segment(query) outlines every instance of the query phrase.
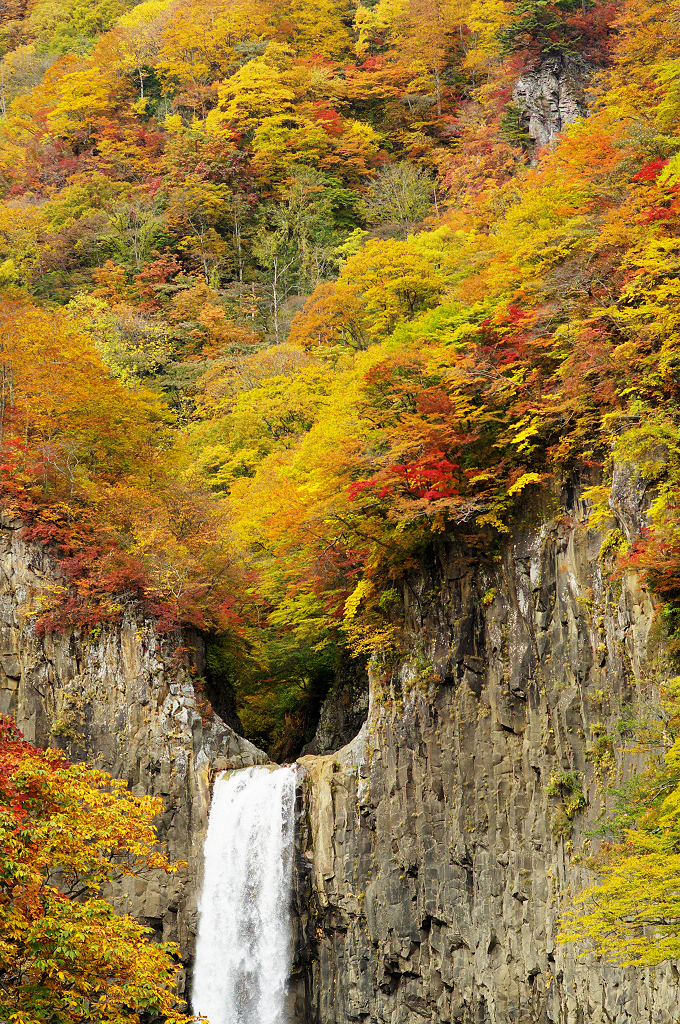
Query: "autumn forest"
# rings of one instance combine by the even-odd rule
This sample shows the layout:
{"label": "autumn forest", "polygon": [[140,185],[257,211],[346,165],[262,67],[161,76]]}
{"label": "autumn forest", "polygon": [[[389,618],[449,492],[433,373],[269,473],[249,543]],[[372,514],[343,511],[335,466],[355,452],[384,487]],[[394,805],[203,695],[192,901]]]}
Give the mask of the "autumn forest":
{"label": "autumn forest", "polygon": [[[129,597],[140,598],[166,631],[189,623],[209,638],[214,676],[233,689],[247,735],[275,750],[301,741],[307,714],[344,648],[357,654],[399,647],[400,591],[405,572],[435,535],[450,529],[502,535],[518,504],[552,478],[564,479],[576,464],[609,465],[615,455],[633,457],[660,486],[651,531],[633,557],[666,600],[671,632],[680,595],[676,390],[679,354],[677,332],[678,100],[674,75],[678,28],[672,3],[472,3],[381,0],[376,6],[186,1],[6,4],[2,24],[0,155],[0,282],[2,286],[2,482],[5,513],[23,518],[28,537],[49,544],[67,581],[39,616],[37,628],[96,630],[118,619]],[[550,145],[539,148],[512,93],[518,75],[555,55],[586,66],[588,111]],[[659,462],[660,443],[673,455]]]}
{"label": "autumn forest", "polygon": [[[279,759],[294,757],[311,737],[319,704],[342,657],[391,659],[402,643],[403,593],[409,572],[437,538],[455,536],[491,560],[513,522],[578,470],[592,469],[591,514],[605,518],[613,463],[631,461],[656,489],[647,531],[632,548],[618,531],[607,544],[610,571],[634,567],[660,598],[659,615],[672,655],[680,655],[680,22],[673,0],[143,0],[4,0],[0,16],[0,484],[3,515],[22,522],[25,538],[45,544],[60,568],[61,583],[34,617],[39,636],[75,628],[85,638],[119,622],[131,601],[141,603],[171,647],[199,634],[208,646],[203,714],[233,706],[249,739]],[[578,109],[547,140],[536,138],[516,84],[552,61],[579,79]],[[680,779],[675,762],[664,778]]]}

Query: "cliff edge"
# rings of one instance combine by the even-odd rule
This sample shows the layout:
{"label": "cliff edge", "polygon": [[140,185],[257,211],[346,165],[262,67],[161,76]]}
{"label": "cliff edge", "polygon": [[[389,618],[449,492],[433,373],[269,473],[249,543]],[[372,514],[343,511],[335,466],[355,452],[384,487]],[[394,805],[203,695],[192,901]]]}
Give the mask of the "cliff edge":
{"label": "cliff edge", "polygon": [[619,518],[594,531],[577,482],[563,488],[560,507],[540,517],[535,527],[517,527],[495,556],[476,562],[456,543],[440,543],[404,591],[409,650],[393,670],[371,664],[369,720],[354,741],[333,755],[301,758],[304,775],[298,890],[298,943],[294,1000],[298,1020],[331,1024],[355,1022],[403,1024],[539,1024],[635,1024],[676,1019],[679,973],[670,965],[654,972],[605,968],[576,948],[557,945],[558,918],[564,898],[588,882],[584,860],[595,844],[583,832],[611,807],[606,787],[635,769],[635,753],[615,749],[609,738],[631,701],[664,673],[663,651],[655,649],[653,601],[634,575],[612,575],[612,547],[644,517],[640,480],[619,470],[611,502]]}
{"label": "cliff edge", "polygon": [[38,745],[62,748],[73,761],[86,761],[128,782],[135,795],[162,796],[164,808],[159,832],[171,859],[187,862],[176,875],[153,874],[147,879],[125,879],[111,896],[114,906],[149,925],[163,941],[177,941],[189,972],[191,967],[197,924],[197,901],[201,886],[202,854],[214,774],[221,769],[245,767],[268,762],[269,758],[209,711],[194,688],[194,678],[204,670],[204,653],[201,638],[184,634],[162,638],[132,603],[126,610],[121,625],[39,638],[33,626],[35,613],[45,606],[59,580],[56,566],[42,547],[23,542],[20,522],[0,523],[0,713],[11,713],[28,740]]}

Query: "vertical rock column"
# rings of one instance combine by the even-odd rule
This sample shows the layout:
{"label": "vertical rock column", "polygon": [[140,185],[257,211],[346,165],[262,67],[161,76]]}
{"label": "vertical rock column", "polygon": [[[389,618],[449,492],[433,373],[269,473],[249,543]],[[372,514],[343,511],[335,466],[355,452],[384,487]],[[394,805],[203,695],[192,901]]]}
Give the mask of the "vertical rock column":
{"label": "vertical rock column", "polygon": [[[497,561],[474,565],[459,545],[441,546],[407,588],[406,614],[411,650],[394,671],[371,667],[369,719],[354,742],[332,755],[299,759],[304,773],[300,834],[298,935],[295,984],[298,1019],[308,1024],[347,1024],[357,1021],[396,1024],[538,1024],[638,1024],[675,1019],[679,992],[672,967],[650,972],[606,968],[557,941],[559,911],[568,893],[588,883],[584,860],[594,847],[584,832],[607,807],[606,786],[613,777],[613,762],[599,756],[636,687],[663,673],[663,652],[655,653],[649,636],[655,609],[634,574],[621,580],[607,574],[601,534],[587,528],[587,508],[575,492],[562,516],[534,529],[517,529]],[[574,785],[588,805],[576,813],[567,812]],[[633,752],[615,765],[623,776],[635,765]]]}

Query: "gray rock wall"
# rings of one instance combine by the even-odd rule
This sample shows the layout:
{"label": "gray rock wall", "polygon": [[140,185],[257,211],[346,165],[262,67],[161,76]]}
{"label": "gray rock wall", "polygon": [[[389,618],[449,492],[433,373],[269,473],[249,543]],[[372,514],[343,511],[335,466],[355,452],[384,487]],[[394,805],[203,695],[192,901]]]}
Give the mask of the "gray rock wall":
{"label": "gray rock wall", "polygon": [[558,54],[545,57],[539,67],[525,70],[517,81],[513,90],[513,99],[520,112],[520,124],[537,150],[549,145],[566,126],[575,121],[586,112],[585,90],[593,71],[592,67],[579,56],[567,54]]}
{"label": "gray rock wall", "polygon": [[[296,920],[298,945],[291,999],[298,1021],[337,1024],[360,1021],[390,1024],[544,1022],[567,1024],[635,1024],[676,1020],[679,973],[672,966],[651,972],[605,968],[556,942],[558,913],[566,894],[589,880],[583,861],[592,848],[582,832],[606,807],[605,788],[615,772],[605,740],[632,694],[663,673],[663,659],[654,653],[652,600],[632,574],[619,581],[608,577],[606,549],[619,534],[587,529],[587,508],[573,486],[563,493],[563,508],[532,529],[519,529],[484,566],[455,546],[442,545],[406,592],[406,614],[412,649],[394,672],[372,665],[369,718],[358,737],[335,755],[299,759],[304,772]],[[549,797],[546,791],[553,775],[577,771],[589,807],[571,820],[565,813],[569,793]],[[618,477],[612,505],[639,522],[642,506],[638,490]],[[635,756],[617,753],[616,771],[630,771]]]}
{"label": "gray rock wall", "polygon": [[62,748],[74,760],[85,760],[129,782],[135,794],[161,796],[164,806],[160,832],[171,858],[188,862],[175,876],[157,872],[150,881],[129,879],[111,895],[116,906],[150,925],[164,940],[178,942],[187,965],[191,964],[197,921],[196,901],[200,890],[203,844],[210,801],[210,784],[216,770],[268,762],[268,757],[214,716],[204,718],[205,706],[194,690],[190,665],[202,673],[202,644],[197,637],[176,636],[173,643],[162,642],[150,621],[144,621],[131,606],[121,627],[41,639],[34,635],[32,615],[49,600],[52,588],[60,582],[54,565],[42,548],[22,542],[18,523],[0,525],[0,713],[12,713],[27,739],[37,744]]}
{"label": "gray rock wall", "polygon": [[[633,539],[645,514],[644,484],[623,466],[616,472],[610,505],[617,519],[598,531],[588,530],[587,509],[575,485],[564,490],[559,509],[526,511],[537,525],[519,529],[484,560],[458,543],[442,543],[411,580],[404,597],[409,649],[393,672],[377,662],[371,666],[368,719],[355,739],[336,753],[300,758],[299,852],[295,891],[296,954],[290,996],[291,1018],[303,1024],[379,1024],[554,1022],[560,1024],[670,1022],[677,1018],[678,973],[672,966],[652,972],[606,970],[556,942],[557,918],[567,892],[588,882],[584,859],[592,849],[583,831],[606,806],[605,788],[616,772],[630,771],[635,755],[608,760],[605,740],[634,693],[652,688],[664,670],[662,653],[655,650],[652,600],[632,574],[618,581],[607,574],[616,527]],[[57,746],[129,780],[136,792],[161,795],[165,807],[161,831],[171,857],[188,861],[179,875],[132,881],[113,895],[117,906],[146,921],[163,938],[177,940],[190,968],[212,775],[216,770],[266,762],[267,758],[216,718],[204,720],[188,666],[192,659],[201,673],[202,648],[195,638],[188,656],[159,641],[150,622],[141,621],[130,607],[121,628],[42,640],[32,633],[32,616],[57,581],[54,566],[40,548],[23,544],[16,523],[0,527],[0,710],[13,713],[30,741]],[[565,814],[566,796],[545,791],[555,773],[577,771],[589,806],[570,821]]]}

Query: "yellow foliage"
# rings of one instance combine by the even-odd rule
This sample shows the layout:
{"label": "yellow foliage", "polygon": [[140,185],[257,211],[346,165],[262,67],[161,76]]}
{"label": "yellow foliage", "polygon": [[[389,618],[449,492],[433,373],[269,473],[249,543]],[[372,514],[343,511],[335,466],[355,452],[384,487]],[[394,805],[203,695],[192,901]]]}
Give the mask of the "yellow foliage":
{"label": "yellow foliage", "polygon": [[57,1016],[68,1024],[137,1022],[150,1010],[180,1024],[193,1020],[182,1013],[173,992],[177,974],[175,945],[149,942],[149,930],[125,914],[117,913],[101,895],[102,887],[125,876],[141,876],[151,869],[174,873],[181,865],[170,863],[158,849],[155,821],[162,808],[160,799],[133,797],[126,783],[85,765],[69,765],[58,751],[40,751],[23,743],[8,720],[0,721],[0,745],[2,749],[2,784],[0,796],[0,835],[3,869],[0,884],[0,969],[3,975],[0,1011],[8,1020],[46,1022]]}
{"label": "yellow foliage", "polygon": [[521,492],[527,485],[534,484],[539,484],[543,482],[546,475],[532,472],[530,473],[525,473],[514,482],[508,489],[508,495],[514,495]]}
{"label": "yellow foliage", "polygon": [[207,130],[214,132],[226,125],[232,125],[240,130],[251,130],[260,125],[267,119],[284,112],[292,112],[295,93],[285,82],[280,71],[268,61],[266,54],[261,58],[250,61],[218,87],[219,107],[209,113],[206,119]]}

